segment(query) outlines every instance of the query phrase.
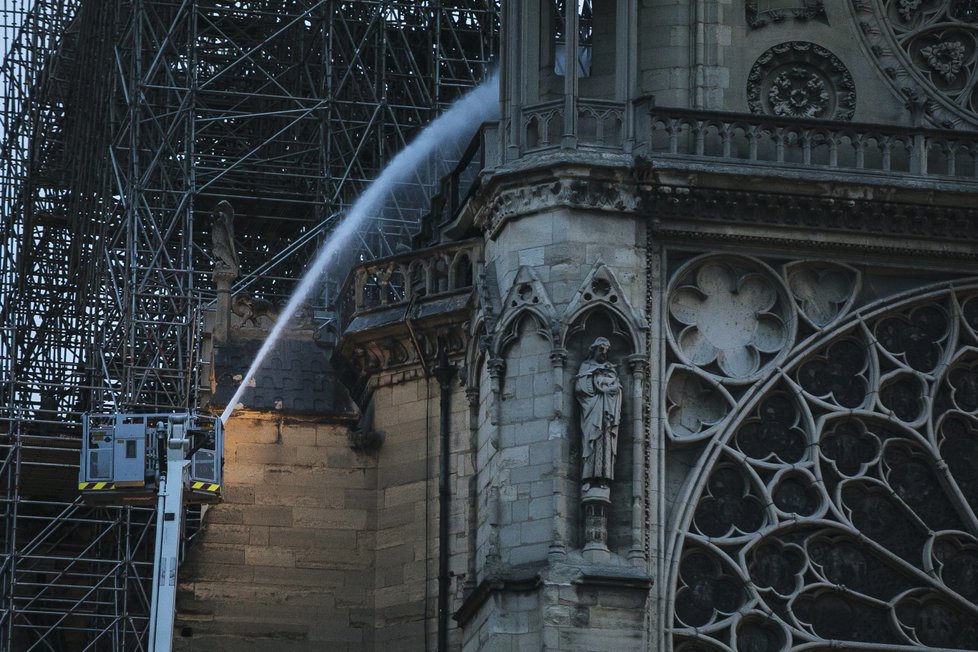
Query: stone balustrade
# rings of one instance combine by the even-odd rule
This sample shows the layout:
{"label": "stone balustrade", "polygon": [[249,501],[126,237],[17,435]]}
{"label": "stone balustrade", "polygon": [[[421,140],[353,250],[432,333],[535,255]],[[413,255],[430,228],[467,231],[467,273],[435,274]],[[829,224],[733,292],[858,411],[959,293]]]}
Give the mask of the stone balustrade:
{"label": "stone balustrade", "polygon": [[978,181],[978,134],[935,129],[786,118],[772,116],[657,107],[649,107],[648,97],[635,103],[634,134],[628,133],[625,104],[616,102],[582,99],[576,101],[576,129],[568,130],[565,124],[566,105],[561,99],[524,107],[520,126],[521,150],[527,154],[565,147],[628,153],[632,151],[658,159],[672,158],[692,162],[705,160],[783,168],[814,168],[826,172],[897,175],[947,181]]}
{"label": "stone balustrade", "polygon": [[[619,102],[580,99],[576,101],[577,113],[577,125],[573,135],[576,140],[576,147],[618,150],[623,148],[625,104]],[[522,110],[522,147],[525,152],[531,152],[561,147],[565,129],[565,104],[563,100],[557,100],[526,107]]]}
{"label": "stone balustrade", "polygon": [[978,180],[978,134],[904,127],[780,118],[749,114],[737,114],[654,107],[648,110],[647,153],[653,158],[697,159],[756,165],[815,168],[827,171],[905,175],[943,180]]}
{"label": "stone balustrade", "polygon": [[355,267],[348,276],[341,295],[340,313],[344,324],[348,324],[353,317],[360,313],[379,308],[392,307],[399,304],[407,305],[413,300],[451,293],[472,287],[477,276],[482,256],[482,243],[476,239],[447,245],[438,246],[372,261]]}

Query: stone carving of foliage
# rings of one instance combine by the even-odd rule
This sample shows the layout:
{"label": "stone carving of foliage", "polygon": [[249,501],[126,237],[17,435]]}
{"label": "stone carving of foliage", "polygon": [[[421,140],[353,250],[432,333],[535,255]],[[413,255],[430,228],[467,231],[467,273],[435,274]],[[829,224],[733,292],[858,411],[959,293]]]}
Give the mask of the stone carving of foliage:
{"label": "stone carving of foliage", "polygon": [[814,118],[824,113],[829,104],[830,96],[825,83],[818,75],[802,67],[793,67],[779,73],[772,81],[768,95],[772,113],[777,116]]}
{"label": "stone carving of foliage", "polygon": [[855,110],[856,91],[854,82],[847,68],[836,56],[826,49],[814,43],[797,41],[779,44],[767,50],[757,59],[748,76],[747,91],[748,106],[752,112],[788,117],[850,120]]}
{"label": "stone carving of foliage", "polygon": [[853,0],[853,6],[864,39],[890,83],[914,110],[921,110],[938,127],[951,128],[965,125],[978,126],[978,7],[978,0]]}
{"label": "stone carving of foliage", "polygon": [[902,298],[900,303],[870,306],[844,319],[834,319],[766,376],[732,408],[736,417],[721,424],[680,512],[672,544],[673,649],[777,651],[792,649],[978,649],[978,294],[944,289]]}
{"label": "stone carving of foliage", "polygon": [[825,14],[822,0],[797,0],[793,3],[773,2],[762,0],[745,0],[745,17],[748,25],[756,29],[774,23],[781,23],[788,19],[803,20],[809,20],[816,19],[825,22]]}
{"label": "stone carving of foliage", "polygon": [[778,278],[763,264],[749,259],[708,257],[694,261],[679,273],[669,294],[668,306],[672,327],[672,341],[682,359],[710,373],[739,381],[747,380],[772,363],[794,335],[794,313]]}

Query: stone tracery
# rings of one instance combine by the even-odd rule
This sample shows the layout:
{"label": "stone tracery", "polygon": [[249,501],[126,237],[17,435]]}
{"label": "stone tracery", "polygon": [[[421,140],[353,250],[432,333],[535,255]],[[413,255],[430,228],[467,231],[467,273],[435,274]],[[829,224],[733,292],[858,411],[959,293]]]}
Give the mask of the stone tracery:
{"label": "stone tracery", "polygon": [[[978,648],[978,465],[978,295],[973,291],[936,290],[845,316],[850,300],[826,286],[833,299],[822,304],[842,306],[833,326],[818,328],[796,344],[796,352],[761,376],[758,384],[737,390],[736,380],[716,373],[716,383],[741,399],[722,423],[699,423],[708,440],[673,426],[667,429],[674,447],[689,441],[707,441],[700,472],[691,484],[676,528],[671,575],[673,644],[676,650],[777,650],[851,642],[888,650],[929,647]],[[676,409],[679,380],[684,390],[695,372],[678,364],[671,373],[665,400]],[[796,299],[791,278],[798,275],[800,264],[787,264],[783,271]],[[685,358],[679,339],[671,341],[675,356]],[[669,304],[683,285],[674,281]],[[811,299],[794,304],[796,310],[805,310]],[[691,264],[676,272],[680,282]],[[849,279],[848,288],[856,288],[859,279]],[[696,392],[683,394],[693,402]]]}
{"label": "stone tracery", "polygon": [[763,269],[740,265],[732,259],[723,261],[715,260],[691,267],[671,294],[669,300],[669,312],[674,324],[672,332],[681,355],[695,366],[708,368],[715,363],[721,375],[739,379],[749,378],[770,361],[772,355],[780,351],[788,340],[792,325],[786,318],[788,311],[783,289]]}
{"label": "stone tracery", "polygon": [[853,9],[861,27],[861,33],[877,63],[897,92],[920,103],[926,115],[936,127],[951,128],[963,125],[978,126],[978,93],[974,90],[978,76],[978,4],[970,0],[853,0]]}

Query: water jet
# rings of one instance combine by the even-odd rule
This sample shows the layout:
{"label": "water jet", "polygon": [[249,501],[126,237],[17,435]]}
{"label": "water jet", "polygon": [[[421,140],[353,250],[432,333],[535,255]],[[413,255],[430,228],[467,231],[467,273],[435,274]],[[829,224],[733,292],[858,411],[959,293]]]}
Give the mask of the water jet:
{"label": "water jet", "polygon": [[251,380],[288,325],[290,318],[299,308],[337,261],[353,236],[372,218],[399,184],[404,183],[418,166],[444,155],[449,149],[469,140],[482,123],[498,118],[499,78],[494,74],[481,85],[458,100],[444,113],[423,129],[413,141],[397,154],[352,206],[346,216],[326,240],[303,276],[220,417],[222,422],[226,422],[238,405]]}

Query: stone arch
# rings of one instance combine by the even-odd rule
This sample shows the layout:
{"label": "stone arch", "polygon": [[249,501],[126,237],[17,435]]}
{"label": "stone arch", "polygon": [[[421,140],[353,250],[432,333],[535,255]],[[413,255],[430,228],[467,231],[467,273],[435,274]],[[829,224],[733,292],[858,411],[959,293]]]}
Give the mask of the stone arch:
{"label": "stone arch", "polygon": [[571,329],[596,308],[620,320],[628,334],[632,354],[642,354],[645,350],[644,332],[648,329],[647,322],[641,312],[633,308],[625,292],[613,271],[599,260],[593,267],[566,308],[561,319],[561,331],[558,341],[566,348]]}
{"label": "stone arch", "polygon": [[424,296],[428,293],[429,281],[428,283],[429,265],[422,259],[414,259],[408,266],[406,283],[408,288],[407,296],[410,298],[417,296]]}
{"label": "stone arch", "polygon": [[474,265],[472,259],[467,251],[459,251],[453,258],[449,272],[449,288],[453,290],[469,287],[473,285],[474,275]]}
{"label": "stone arch", "polygon": [[611,485],[611,506],[607,514],[608,546],[611,552],[625,558],[633,548],[633,515],[632,504],[636,494],[635,442],[642,439],[642,388],[632,370],[637,361],[635,337],[632,330],[617,311],[611,311],[600,305],[590,305],[577,313],[575,318],[564,331],[563,349],[566,353],[562,385],[570,396],[570,424],[568,478],[569,492],[578,508],[569,512],[568,527],[574,547],[582,546],[584,522],[580,507],[582,450],[580,421],[581,411],[579,403],[573,395],[577,373],[588,354],[591,345],[598,336],[610,340],[609,360],[615,364],[622,387],[622,406],[613,481]]}
{"label": "stone arch", "polygon": [[500,317],[496,323],[491,350],[496,357],[501,354],[504,346],[513,336],[513,324],[528,314],[534,315],[542,329],[548,331],[545,337],[553,346],[554,342],[552,331],[557,319],[556,312],[545,287],[530,267],[524,266],[519,269],[515,278],[502,303]]}

